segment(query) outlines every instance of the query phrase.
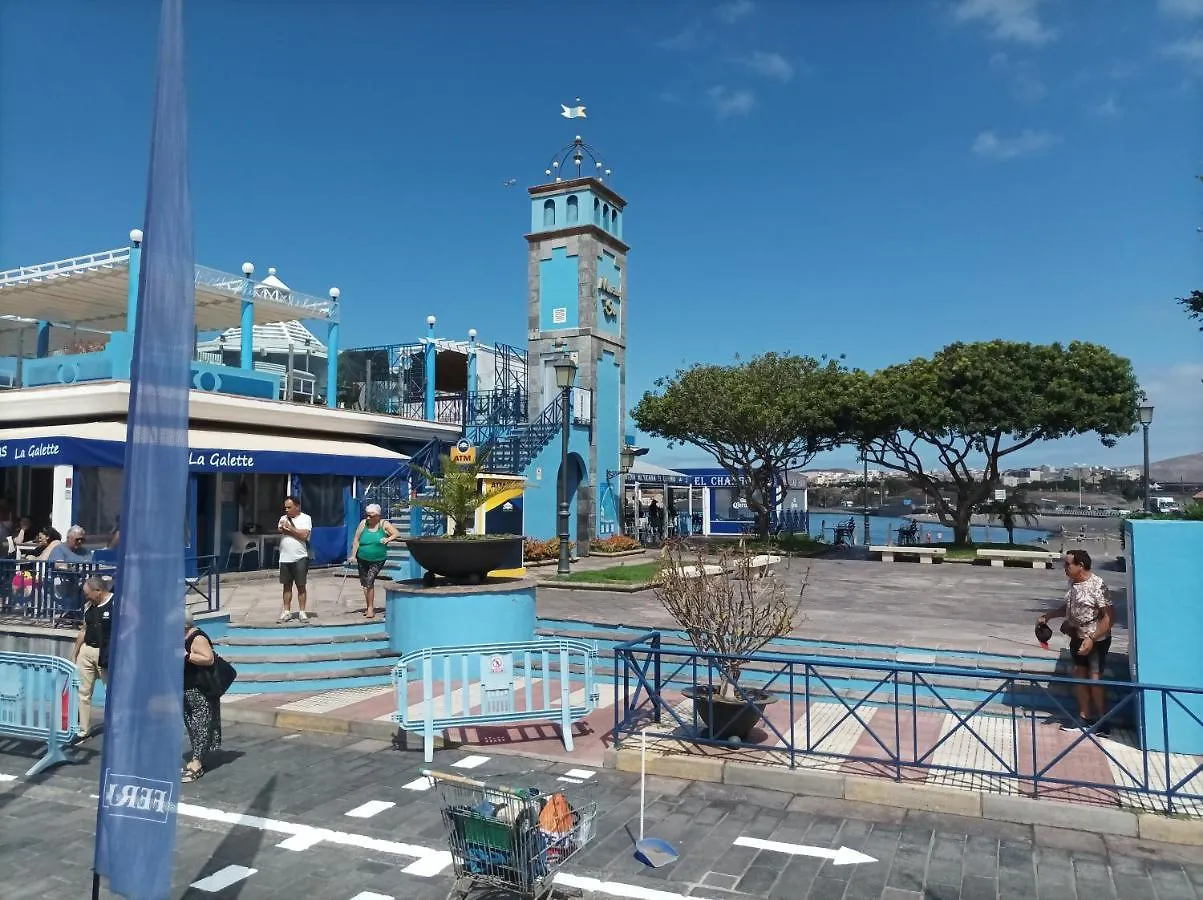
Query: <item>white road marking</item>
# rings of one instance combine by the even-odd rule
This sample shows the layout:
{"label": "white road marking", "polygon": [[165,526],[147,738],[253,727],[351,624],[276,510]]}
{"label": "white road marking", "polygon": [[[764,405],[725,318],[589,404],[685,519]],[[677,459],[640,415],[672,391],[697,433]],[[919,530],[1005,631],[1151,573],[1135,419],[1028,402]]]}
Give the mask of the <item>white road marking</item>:
{"label": "white road marking", "polygon": [[453,767],[464,769],[473,769],[478,767],[489,761],[490,758],[486,756],[470,755],[452,764]]}
{"label": "white road marking", "polygon": [[402,785],[402,789],[414,791],[425,791],[431,789],[432,785],[431,780],[424,776]]}
{"label": "white road marking", "polygon": [[580,779],[565,776],[561,776],[556,780],[563,782],[579,785],[584,784],[584,781]]}
{"label": "white road marking", "polygon": [[275,846],[280,849],[284,849],[297,852],[305,851],[322,841],[324,837],[321,832],[316,829],[309,833],[293,835]]}
{"label": "white road marking", "polygon": [[[182,802],[178,806],[178,814],[185,817],[255,828],[265,832],[294,836],[302,836],[311,841],[308,846],[324,842],[413,858],[424,865],[411,865],[402,871],[424,877],[435,875],[452,864],[449,852],[361,835],[318,828],[311,826],[199,806]],[[299,846],[302,842],[298,840],[294,846]]]}
{"label": "white road marking", "polygon": [[3,783],[15,781],[17,776],[9,775],[0,773],[0,783]]}
{"label": "white road marking", "polygon": [[734,841],[734,845],[783,853],[791,855],[800,855],[827,859],[837,866],[873,862],[877,862],[876,858],[844,846],[834,850],[826,848],[777,842],[741,836]]}
{"label": "white road marking", "polygon": [[254,874],[259,870],[238,865],[230,865],[206,877],[191,884],[192,888],[209,893],[216,893]]}
{"label": "white road marking", "polygon": [[565,773],[566,777],[584,780],[587,780],[593,777],[597,773],[593,770],[576,769],[572,769]]}
{"label": "white road marking", "polygon": [[383,895],[375,892],[365,891],[354,896],[351,900],[395,900],[391,895]]}
{"label": "white road marking", "polygon": [[362,818],[370,818],[382,812],[395,806],[395,802],[385,801],[369,801],[344,814],[349,817]]}
{"label": "white road marking", "polygon": [[553,880],[554,884],[570,887],[593,893],[598,893],[635,900],[682,900],[688,896],[692,896],[693,900],[699,900],[698,896],[655,889],[642,886],[617,882],[604,882],[599,879],[560,872],[555,875]]}

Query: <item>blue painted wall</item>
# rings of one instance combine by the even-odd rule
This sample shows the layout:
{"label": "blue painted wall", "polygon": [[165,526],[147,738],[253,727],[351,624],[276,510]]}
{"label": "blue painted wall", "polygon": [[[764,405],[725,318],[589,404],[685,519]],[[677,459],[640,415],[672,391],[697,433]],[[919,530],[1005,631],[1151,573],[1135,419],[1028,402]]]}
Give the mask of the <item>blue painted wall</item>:
{"label": "blue painted wall", "polygon": [[[553,250],[551,259],[539,261],[540,328],[545,331],[579,328],[579,257],[569,256],[566,249],[561,247]],[[554,323],[553,310],[559,307],[566,308],[565,322]]]}
{"label": "blue painted wall", "polygon": [[[1199,654],[1198,635],[1203,633],[1203,572],[1198,563],[1203,557],[1203,522],[1137,520],[1125,522],[1129,561],[1129,590],[1130,658],[1133,679],[1148,684],[1203,689],[1203,654]],[[1169,752],[1203,755],[1203,726],[1191,716],[1203,721],[1203,695],[1174,695],[1190,712],[1171,700],[1167,703]],[[1162,705],[1159,695],[1147,695],[1143,712],[1145,747],[1164,752],[1167,738],[1162,723]]]}
{"label": "blue painted wall", "polygon": [[[593,481],[601,486],[605,481],[607,471],[618,471],[620,467],[620,450],[623,439],[623,416],[620,408],[621,370],[615,354],[603,351],[601,359],[597,361],[594,407],[596,434],[595,438],[598,471]],[[596,534],[601,537],[618,532],[620,523],[617,490],[598,489],[594,526]]]}
{"label": "blue painted wall", "polygon": [[[524,498],[524,528],[526,536],[544,540],[555,537],[557,533],[557,481],[561,452],[561,443],[558,434],[535,458],[523,473],[527,480]],[[570,430],[569,452],[578,454],[586,464],[589,458],[589,431],[587,427],[574,425]],[[575,535],[576,505],[574,497],[570,507],[570,533]],[[595,473],[585,472],[588,483],[596,483]],[[542,479],[537,477],[541,469]]]}
{"label": "blue painted wall", "polygon": [[[593,224],[621,239],[624,215],[605,199],[597,197],[591,190],[585,189],[568,192],[551,197],[543,196],[531,200],[531,234],[589,224]],[[576,208],[575,217],[572,208],[574,200]]]}
{"label": "blue painted wall", "polygon": [[[598,331],[616,336],[620,334],[623,311],[623,298],[602,292],[598,286],[596,302],[596,318]],[[622,273],[615,255],[604,250],[598,260],[597,269],[598,280],[605,279],[621,293],[623,288],[622,281]],[[608,299],[616,312],[612,317],[605,315],[604,303]]]}

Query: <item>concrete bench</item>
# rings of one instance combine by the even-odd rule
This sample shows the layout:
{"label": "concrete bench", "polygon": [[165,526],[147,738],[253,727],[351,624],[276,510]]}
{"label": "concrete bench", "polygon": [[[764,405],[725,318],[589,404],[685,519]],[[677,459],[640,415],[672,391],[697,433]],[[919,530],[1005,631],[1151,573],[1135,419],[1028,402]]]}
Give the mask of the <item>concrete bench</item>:
{"label": "concrete bench", "polygon": [[869,546],[870,555],[880,554],[882,562],[894,562],[896,556],[917,557],[920,563],[931,564],[938,561],[942,562],[946,554],[946,548],[937,547],[911,546]]}
{"label": "concrete bench", "polygon": [[1031,551],[984,548],[977,550],[976,558],[980,561],[987,560],[991,566],[1002,567],[1008,562],[1029,564],[1032,568],[1052,568],[1053,564],[1061,560],[1061,555],[1055,552],[1043,551]]}

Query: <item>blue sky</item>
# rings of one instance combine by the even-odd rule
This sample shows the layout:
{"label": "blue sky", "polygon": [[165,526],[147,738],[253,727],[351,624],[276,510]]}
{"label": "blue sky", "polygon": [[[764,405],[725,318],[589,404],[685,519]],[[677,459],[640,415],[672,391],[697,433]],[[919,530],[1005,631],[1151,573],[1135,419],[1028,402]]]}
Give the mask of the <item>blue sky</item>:
{"label": "blue sky", "polygon": [[[615,171],[610,183],[630,200],[624,234],[630,244],[630,404],[659,376],[694,360],[724,362],[770,349],[846,355],[866,369],[926,354],[955,339],[1094,340],[1132,358],[1158,409],[1151,439],[1154,459],[1203,450],[1203,338],[1171,300],[1203,284],[1203,205],[1200,83],[1203,78],[1203,0],[849,0],[845,2],[619,2],[590,7],[540,1],[194,0],[188,4],[192,177],[199,262],[235,272],[246,258],[310,294],[341,287],[345,344],[412,340],[433,312],[441,335],[520,343],[525,339],[527,186],[538,182],[554,151],[580,132]],[[0,5],[0,268],[120,246],[143,206],[157,5],[151,0],[1,0]],[[1017,462],[1128,464],[1141,457],[1136,436],[1110,452],[1090,439],[1031,448]],[[559,118],[559,106],[579,96],[589,112],[583,123]],[[680,464],[700,461],[687,449],[671,457]]]}

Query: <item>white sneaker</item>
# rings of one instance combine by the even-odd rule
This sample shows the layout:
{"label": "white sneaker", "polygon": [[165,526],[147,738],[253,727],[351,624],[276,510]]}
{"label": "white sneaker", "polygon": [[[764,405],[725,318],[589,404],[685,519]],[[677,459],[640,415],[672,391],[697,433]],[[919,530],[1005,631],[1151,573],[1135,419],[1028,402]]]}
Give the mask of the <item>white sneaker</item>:
{"label": "white sneaker", "polygon": [[309,623],[309,616],[306,611],[301,611],[297,614],[300,622],[305,623]]}
{"label": "white sneaker", "polygon": [[281,612],[277,622],[281,624],[286,623],[292,619],[293,615],[291,611],[285,610]]}

